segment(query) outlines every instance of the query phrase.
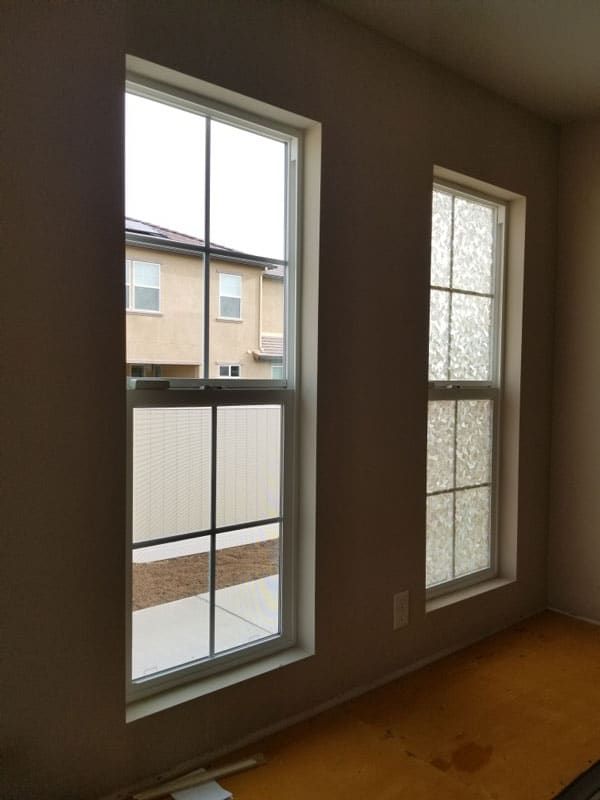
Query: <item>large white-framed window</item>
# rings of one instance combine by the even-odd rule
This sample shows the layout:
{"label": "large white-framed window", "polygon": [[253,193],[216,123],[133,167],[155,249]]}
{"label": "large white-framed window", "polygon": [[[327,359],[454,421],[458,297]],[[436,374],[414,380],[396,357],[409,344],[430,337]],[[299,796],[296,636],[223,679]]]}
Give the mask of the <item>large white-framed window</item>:
{"label": "large white-framed window", "polygon": [[132,311],[160,312],[160,263],[126,259],[125,264],[125,301],[126,309]]}
{"label": "large white-framed window", "polygon": [[219,318],[224,319],[228,319],[241,320],[242,279],[240,275],[235,274],[219,273]]}
{"label": "large white-framed window", "polygon": [[[314,534],[314,452],[316,400],[315,353],[316,278],[318,183],[320,127],[298,116],[300,128],[281,120],[286,111],[268,118],[248,109],[252,102],[242,97],[236,108],[233,94],[131,58],[145,73],[130,75],[127,85],[128,113],[144,116],[143,134],[153,113],[170,134],[165,162],[177,151],[198,145],[202,152],[190,151],[186,160],[195,167],[181,170],[182,192],[197,213],[175,219],[146,217],[163,210],[126,213],[140,222],[133,242],[199,256],[203,265],[201,342],[204,356],[200,379],[128,380],[128,552],[127,627],[128,633],[127,694],[133,717],[151,712],[138,710],[145,698],[163,696],[182,683],[194,684],[196,694],[248,677],[248,662],[260,664],[259,672],[308,655],[313,645],[312,589],[314,577],[310,543]],[[232,333],[210,323],[217,316],[241,317],[241,275],[211,269],[212,260],[257,270],[276,269],[283,275],[285,301],[282,370],[277,381],[268,373],[255,379],[240,376],[239,364],[214,356],[229,347]],[[312,193],[310,237],[303,229],[301,183],[305,134],[302,125],[312,132],[313,172],[306,183]],[[146,147],[149,169],[161,170],[160,141]],[[145,180],[143,163],[126,170],[127,181]],[[300,271],[298,239],[304,235],[306,274]],[[303,328],[297,310],[300,286],[306,297]],[[297,358],[297,340],[302,334],[306,363]],[[190,82],[203,86],[207,94],[189,92]],[[228,375],[208,371],[216,363],[226,367]],[[300,514],[304,545],[295,541]],[[177,86],[166,88],[162,75],[173,76]],[[302,418],[298,413],[300,391],[305,395]],[[127,120],[128,131],[137,129],[132,115]],[[134,162],[143,149],[131,146]],[[161,71],[160,83],[147,75]]]}
{"label": "large white-framed window", "polygon": [[431,273],[429,339],[429,386],[427,442],[426,555],[426,584],[429,597],[494,577],[497,573],[500,422],[500,404],[502,389],[502,324],[506,204],[500,200],[448,183],[434,182],[432,201]]}

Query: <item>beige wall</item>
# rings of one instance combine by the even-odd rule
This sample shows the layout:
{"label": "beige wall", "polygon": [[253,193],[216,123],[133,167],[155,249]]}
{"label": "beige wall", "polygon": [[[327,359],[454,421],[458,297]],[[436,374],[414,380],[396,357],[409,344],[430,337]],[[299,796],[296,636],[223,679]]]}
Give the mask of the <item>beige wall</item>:
{"label": "beige wall", "polygon": [[203,318],[203,260],[198,258],[166,251],[130,246],[126,246],[126,257],[133,260],[150,261],[160,264],[160,309],[159,314],[135,311],[126,313],[126,357],[129,364],[135,363],[144,364],[192,365],[197,368],[202,362]]}
{"label": "beige wall", "polygon": [[[270,364],[255,360],[252,352],[260,350],[261,278],[261,270],[251,266],[213,260],[211,266],[211,322],[210,337],[211,347],[209,369],[210,377],[216,377],[219,373],[219,364],[240,364],[242,378],[271,378]],[[222,273],[242,276],[241,301],[241,321],[224,319],[219,316],[219,276]]]}
{"label": "beige wall", "polygon": [[[149,261],[160,264],[160,309],[159,313],[134,311],[126,312],[126,359],[128,364],[162,364],[161,377],[202,377],[203,347],[203,286],[204,276],[202,259],[170,251],[127,245],[126,258],[134,260]],[[271,364],[257,359],[252,354],[260,349],[261,323],[263,332],[283,334],[283,281],[271,279],[261,282],[261,269],[243,264],[213,260],[211,264],[211,307],[209,376],[219,377],[219,364],[239,364],[243,378],[271,378]],[[224,319],[219,316],[219,273],[239,275],[242,279],[241,320]],[[261,285],[264,289],[261,303]]]}
{"label": "beige wall", "polygon": [[550,546],[549,551],[549,605],[571,613],[600,621],[600,426],[598,418],[600,406],[600,120],[593,122],[568,125],[562,130],[560,154],[560,205],[559,226],[560,236],[556,298],[557,318],[555,363]]}
{"label": "beige wall", "polygon": [[262,287],[263,285],[263,308],[262,331],[265,333],[282,333],[284,328],[284,308],[283,279],[263,276]]}
{"label": "beige wall", "polygon": [[[5,172],[3,236],[9,277],[3,284],[3,461],[3,590],[7,596],[3,635],[8,651],[3,703],[4,797],[90,798],[181,760],[212,750],[422,658],[508,624],[545,606],[557,135],[554,127],[428,63],[316,3],[299,0],[183,0],[110,3],[45,3],[5,3],[3,26]],[[125,469],[122,132],[124,55],[127,51],[323,122],[317,485],[316,656],[278,671],[130,724],[124,723]],[[520,444],[518,582],[426,615],[424,612],[424,520],[428,264],[432,164],[466,173],[527,196],[526,262]],[[406,587],[411,594],[409,627],[392,632],[392,593]],[[85,376],[72,365],[90,365]]]}

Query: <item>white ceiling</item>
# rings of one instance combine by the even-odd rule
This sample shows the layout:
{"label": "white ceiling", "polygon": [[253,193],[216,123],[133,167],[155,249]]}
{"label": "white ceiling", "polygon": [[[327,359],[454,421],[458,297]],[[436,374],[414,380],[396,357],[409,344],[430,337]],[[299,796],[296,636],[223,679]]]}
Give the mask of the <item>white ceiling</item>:
{"label": "white ceiling", "polygon": [[360,22],[396,40],[422,55],[451,69],[467,78],[508,98],[547,118],[559,122],[574,119],[600,116],[600,0],[320,0]]}

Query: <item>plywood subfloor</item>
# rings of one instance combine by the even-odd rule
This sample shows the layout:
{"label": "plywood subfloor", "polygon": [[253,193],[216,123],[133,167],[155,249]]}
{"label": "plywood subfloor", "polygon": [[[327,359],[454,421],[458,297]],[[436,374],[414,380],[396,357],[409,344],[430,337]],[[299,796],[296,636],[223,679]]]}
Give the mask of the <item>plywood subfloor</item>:
{"label": "plywood subfloor", "polygon": [[338,800],[548,800],[600,756],[600,628],[548,611],[471,647],[255,744],[225,760],[262,750],[269,763],[254,770],[220,781],[239,800],[304,800],[308,798]]}

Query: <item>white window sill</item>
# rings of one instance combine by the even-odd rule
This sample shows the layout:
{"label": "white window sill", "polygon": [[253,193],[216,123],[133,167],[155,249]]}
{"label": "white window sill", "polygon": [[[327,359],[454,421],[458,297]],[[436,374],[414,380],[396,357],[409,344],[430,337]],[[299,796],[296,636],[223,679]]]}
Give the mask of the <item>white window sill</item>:
{"label": "white window sill", "polygon": [[299,646],[295,646],[219,673],[202,678],[196,681],[168,689],[155,695],[136,700],[128,704],[126,708],[126,723],[131,722],[208,694],[312,656],[314,651]]}
{"label": "white window sill", "polygon": [[515,583],[515,579],[499,578],[493,578],[471,586],[453,590],[443,595],[437,596],[426,601],[426,614],[448,606],[506,586],[510,584]]}
{"label": "white window sill", "polygon": [[244,320],[241,318],[231,318],[227,317],[217,316],[216,319],[218,321],[229,322],[238,323],[242,323]]}
{"label": "white window sill", "polygon": [[127,314],[141,315],[156,316],[163,316],[163,313],[160,311],[149,310],[135,309],[126,309]]}

